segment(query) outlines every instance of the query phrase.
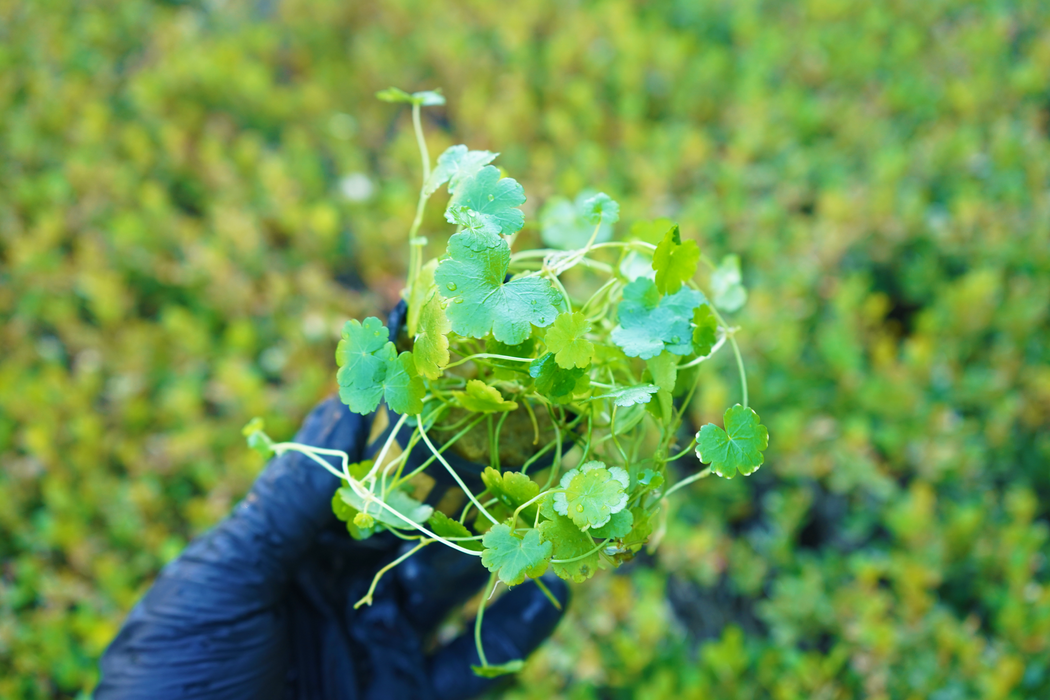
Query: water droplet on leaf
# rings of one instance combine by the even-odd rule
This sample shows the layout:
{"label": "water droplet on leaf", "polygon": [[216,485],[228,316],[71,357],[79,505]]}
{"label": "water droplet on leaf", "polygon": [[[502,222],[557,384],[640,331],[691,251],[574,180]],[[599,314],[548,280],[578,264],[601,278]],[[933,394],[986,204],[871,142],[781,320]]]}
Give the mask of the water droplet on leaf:
{"label": "water droplet on leaf", "polygon": [[453,282],[449,282],[446,286],[449,291],[454,291],[457,289],[457,285]]}
{"label": "water droplet on leaf", "polygon": [[582,504],[578,504],[576,507],[576,511],[581,514],[584,510],[584,506]]}

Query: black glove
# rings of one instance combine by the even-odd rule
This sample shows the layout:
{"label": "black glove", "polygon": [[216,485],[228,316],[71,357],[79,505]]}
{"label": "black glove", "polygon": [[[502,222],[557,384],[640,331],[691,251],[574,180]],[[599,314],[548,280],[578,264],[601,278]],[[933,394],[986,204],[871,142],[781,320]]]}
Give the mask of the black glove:
{"label": "black glove", "polygon": [[[382,578],[372,605],[353,610],[353,605],[366,591],[376,570],[403,552],[406,544],[387,532],[356,543],[332,514],[330,502],[339,480],[301,454],[289,453],[273,460],[229,518],[190,545],[182,555],[164,569],[103,656],[96,700],[192,698],[262,700],[269,698],[314,698],[454,699],[474,697],[493,682],[474,676],[469,666],[479,663],[471,631],[434,650],[426,647],[439,623],[488,579],[479,559],[433,543]],[[484,614],[483,641],[490,665],[529,655],[553,630],[561,615],[531,581],[507,593]],[[296,440],[314,446],[344,450],[357,461],[365,444],[369,422],[332,398],[311,412]],[[547,582],[554,595],[565,602],[568,590],[559,579]]]}

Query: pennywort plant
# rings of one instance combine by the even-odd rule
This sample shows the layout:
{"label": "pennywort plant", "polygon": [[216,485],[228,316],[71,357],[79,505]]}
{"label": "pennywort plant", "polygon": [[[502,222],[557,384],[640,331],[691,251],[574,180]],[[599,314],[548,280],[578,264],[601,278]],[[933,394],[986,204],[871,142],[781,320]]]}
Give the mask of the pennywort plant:
{"label": "pennywort plant", "polygon": [[[445,103],[439,92],[406,93],[392,88],[379,94],[381,100],[409,103],[422,161],[422,187],[408,238],[407,311],[403,328],[388,328],[376,317],[346,321],[336,353],[340,398],[357,414],[383,412],[394,426],[371,460],[352,464],[347,453],[270,440],[257,420],[244,428],[250,444],[265,454],[299,451],[343,480],[333,499],[333,509],[358,539],[384,530],[417,544],[375,577],[434,542],[478,558],[492,574],[475,623],[481,676],[519,670],[522,660],[490,666],[480,643],[484,604],[499,583],[515,586],[530,578],[547,591],[539,577],[549,570],[576,583],[629,560],[660,531],[668,496],[711,473],[726,478],[752,474],[762,463],[769,436],[748,401],[746,377],[734,327],[723,317],[745,303],[738,259],[731,255],[716,266],[670,221],[638,223],[626,239],[615,239],[620,206],[605,193],[585,193],[575,200],[553,200],[544,211],[541,248],[515,246],[524,225],[524,188],[492,164],[498,154],[454,145],[431,163],[421,125],[421,108]],[[728,345],[739,369],[742,401],[724,411],[723,426],[707,424],[684,446],[682,423],[698,382],[697,367]],[[419,235],[426,205],[443,188],[449,196],[445,212],[450,234],[442,256],[424,261],[426,240]],[[428,469],[445,470],[462,493],[458,502],[444,497],[435,509],[417,497],[417,477]],[[477,474],[460,473],[447,458],[469,440],[481,445]],[[691,453],[708,466],[670,485],[667,464]],[[521,447],[516,454],[503,449],[510,441]],[[357,605],[370,603],[373,588]],[[706,289],[697,282],[703,269]],[[426,459],[409,461],[414,452]]]}

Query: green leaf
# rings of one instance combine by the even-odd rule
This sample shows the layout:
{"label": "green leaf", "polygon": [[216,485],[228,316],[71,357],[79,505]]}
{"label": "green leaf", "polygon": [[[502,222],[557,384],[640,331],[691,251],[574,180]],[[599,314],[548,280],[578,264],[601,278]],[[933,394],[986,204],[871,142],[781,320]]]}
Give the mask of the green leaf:
{"label": "green leaf", "polygon": [[412,95],[396,87],[390,87],[376,93],[376,97],[380,100],[386,102],[392,102],[413,103]]}
{"label": "green leaf", "polygon": [[675,222],[670,219],[664,218],[660,218],[650,221],[643,220],[635,221],[632,225],[630,231],[630,237],[655,245],[659,244],[665,234],[671,227],[675,226]]}
{"label": "green leaf", "polygon": [[[404,529],[412,527],[403,520],[374,502],[368,502],[366,508],[366,501],[361,497],[349,486],[345,486],[338,489],[336,494],[343,504],[352,508],[357,512],[365,513],[371,516],[377,521],[389,527]],[[403,515],[413,522],[421,524],[427,521],[433,513],[433,507],[421,503],[402,491],[396,489],[388,492],[384,501],[389,507]],[[341,515],[337,510],[336,515]]]}
{"label": "green leaf", "polygon": [[[599,528],[592,529],[589,534],[598,539],[604,539],[608,538],[619,539],[626,537],[631,531],[633,527],[634,519],[631,510],[624,509],[611,516],[609,522]],[[556,551],[554,558],[561,558]]]}
{"label": "green leaf", "polygon": [[710,464],[713,472],[725,478],[733,478],[738,472],[746,476],[757,470],[763,463],[763,452],[768,446],[768,432],[765,426],[761,424],[758,414],[751,409],[738,404],[726,410],[724,417],[725,430],[713,424],[706,424],[696,435],[696,453],[701,462]]}
{"label": "green leaf", "polygon": [[553,508],[559,514],[568,516],[581,530],[604,525],[610,520],[611,516],[625,507],[628,500],[626,490],[629,486],[629,476],[626,471],[618,467],[608,467],[600,461],[591,461],[566,473],[560,481],[560,488],[565,490],[554,495]]}
{"label": "green leaf", "polygon": [[649,512],[644,507],[637,507],[631,509],[633,520],[633,525],[630,533],[623,538],[624,543],[630,551],[637,552],[649,538],[653,531],[653,526]]}
{"label": "green leaf", "polygon": [[694,289],[683,288],[674,294],[661,297],[654,282],[646,278],[638,278],[625,287],[618,311],[620,325],[612,331],[611,339],[629,356],[646,359],[656,356],[665,349],[677,355],[686,355],[692,352],[692,322],[693,312],[703,301],[703,295]]}
{"label": "green leaf", "polygon": [[375,410],[383,395],[383,384],[389,367],[395,360],[396,351],[394,345],[388,341],[388,330],[378,318],[369,317],[362,323],[352,319],[345,323],[336,352],[336,360],[339,367],[337,378],[341,400],[357,413],[366,414]]}
{"label": "green leaf", "polygon": [[401,103],[418,104],[422,106],[435,106],[445,104],[445,99],[440,90],[415,92],[410,94],[396,87],[391,87],[376,93],[376,97],[382,101],[396,103]]}
{"label": "green leaf", "polygon": [[676,223],[668,230],[654,252],[652,267],[656,272],[655,284],[660,294],[673,294],[679,291],[684,283],[693,277],[697,270],[701,252],[696,242],[691,240],[681,241],[679,228]]}
{"label": "green leaf", "polygon": [[509,245],[501,239],[496,247],[474,250],[466,234],[455,234],[450,239],[448,247],[449,258],[441,262],[435,275],[439,293],[453,302],[445,309],[453,331],[464,336],[481,338],[491,332],[497,341],[510,344],[519,344],[531,335],[533,325],[544,327],[552,323],[558,313],[553,303],[558,297],[547,280],[537,277],[526,277],[504,282],[510,259]]}
{"label": "green leaf", "polygon": [[482,554],[482,563],[488,570],[497,574],[500,580],[509,586],[518,585],[528,577],[537,578],[546,571],[552,550],[551,542],[542,542],[538,530],[529,529],[522,538],[516,536],[508,525],[500,523],[493,526],[483,537],[484,550]]}
{"label": "green leaf", "polygon": [[571,519],[562,515],[555,515],[553,519],[543,521],[538,528],[543,540],[552,544],[552,558],[565,560],[584,557],[570,562],[552,562],[553,571],[563,579],[578,582],[583,582],[595,574],[600,567],[600,555],[598,551],[592,552],[596,544],[588,533],[583,532]]}
{"label": "green leaf", "polygon": [[451,330],[451,325],[446,315],[442,301],[438,294],[434,294],[424,305],[418,317],[418,332],[415,338],[413,349],[414,356],[419,372],[428,379],[436,379],[440,377],[443,369],[450,361],[448,334]]}
{"label": "green leaf", "polygon": [[665,352],[646,361],[647,368],[654,384],[659,388],[657,395],[657,401],[647,406],[651,413],[659,419],[669,420],[673,419],[673,394],[677,378],[677,358],[672,354]]}
{"label": "green leaf", "polygon": [[705,303],[698,307],[694,312],[693,321],[694,325],[693,336],[693,351],[700,357],[710,355],[717,341],[717,331],[718,323],[709,305]]}
{"label": "green leaf", "polygon": [[447,211],[447,218],[460,227],[459,235],[462,235],[472,251],[482,251],[486,249],[499,247],[503,241],[500,236],[500,228],[492,219],[485,217],[466,207],[450,207]]}
{"label": "green leaf", "polygon": [[422,106],[438,106],[446,104],[445,98],[439,89],[436,90],[415,92],[412,95],[413,102],[417,102]]}
{"label": "green leaf", "polygon": [[647,487],[648,490],[655,490],[660,488],[664,482],[664,478],[662,474],[651,469],[645,469],[638,475],[638,483],[643,486]]}
{"label": "green leaf", "polygon": [[390,409],[399,414],[417,415],[422,412],[423,406],[422,400],[426,392],[425,385],[418,373],[412,352],[406,352],[401,353],[396,359],[389,364],[387,373],[383,380],[382,385],[384,397]]}
{"label": "green leaf", "polygon": [[[474,535],[462,523],[450,518],[440,511],[434,511],[428,521],[429,529],[439,536],[448,539],[471,537]],[[456,543],[465,548],[475,551],[482,551],[483,547],[479,540],[461,540]]]}
{"label": "green leaf", "polygon": [[[539,493],[539,485],[533,481],[526,475],[516,472],[508,471],[502,473],[492,467],[487,467],[482,473],[481,477],[484,485],[491,495],[512,512],[522,505],[536,497]],[[526,522],[531,523],[535,521],[536,511],[536,503],[522,510],[521,516]]]}
{"label": "green leaf", "polygon": [[465,208],[475,212],[484,223],[496,228],[498,233],[509,235],[521,229],[524,223],[524,215],[518,207],[525,202],[526,198],[520,184],[512,178],[500,178],[500,170],[494,166],[486,165],[469,177],[465,177],[458,183],[455,193],[446,212],[446,218],[451,223],[458,223],[453,217],[452,212]]}
{"label": "green leaf", "polygon": [[564,312],[557,317],[552,325],[546,332],[544,341],[549,351],[555,354],[555,361],[561,368],[570,369],[574,367],[585,368],[592,362],[594,355],[594,345],[583,337],[591,331],[591,326],[582,312]]}
{"label": "green leaf", "polygon": [[436,167],[432,170],[424,189],[424,196],[429,196],[447,182],[450,194],[454,194],[463,180],[471,178],[483,167],[492,162],[498,154],[487,151],[478,151],[470,150],[464,145],[454,145],[445,150],[438,158]]}
{"label": "green leaf", "polygon": [[658,391],[659,387],[653,384],[644,384],[642,385],[634,386],[616,389],[597,397],[598,399],[608,398],[612,399],[615,405],[622,407],[626,407],[638,404],[648,403],[651,399],[652,395]]}
{"label": "green leaf", "polygon": [[742,284],[742,278],[739,255],[727,255],[712,274],[711,279],[711,289],[715,306],[728,312],[738,311],[747,301],[747,290]]}
{"label": "green leaf", "polygon": [[455,391],[451,393],[462,407],[470,411],[482,413],[509,412],[517,409],[518,403],[506,400],[495,387],[489,386],[477,379],[468,381],[465,391]]}
{"label": "green leaf", "polygon": [[586,219],[590,224],[595,225],[602,223],[615,223],[619,218],[619,204],[604,193],[600,192],[584,200],[582,204],[583,211]]}
{"label": "green leaf", "polygon": [[273,455],[273,451],[272,447],[273,443],[272,439],[264,432],[265,424],[263,419],[259,417],[255,417],[247,424],[242,429],[242,434],[246,437],[249,448],[261,454],[264,458],[268,458]]}
{"label": "green leaf", "polygon": [[475,675],[486,678],[494,678],[509,674],[518,673],[523,669],[525,664],[524,660],[519,659],[515,659],[502,664],[482,666],[472,665],[471,668]]}
{"label": "green leaf", "polygon": [[564,369],[559,367],[552,352],[546,354],[531,363],[529,370],[530,375],[535,379],[535,387],[536,391],[556,402],[565,402],[570,401],[582,382],[587,383],[589,379],[584,369]]}
{"label": "green leaf", "polygon": [[432,259],[422,266],[411,291],[411,295],[406,299],[407,305],[406,323],[408,336],[414,338],[418,332],[419,318],[425,305],[436,290],[434,276],[438,263],[437,259]]}
{"label": "green leaf", "polygon": [[[587,203],[596,193],[588,190],[581,192],[573,202],[563,197],[553,197],[546,202],[540,216],[541,236],[544,243],[550,247],[566,250],[579,249],[586,245],[594,232],[595,224],[590,221]],[[595,239],[596,243],[606,242],[612,238],[613,231],[612,222],[603,219]]]}
{"label": "green leaf", "polygon": [[[524,380],[523,375],[528,375],[531,363],[498,359],[489,359],[494,368],[493,379],[516,381],[520,382]],[[533,356],[537,339],[530,337],[521,343],[510,345],[493,340],[486,343],[486,352],[493,354],[514,357],[529,358]]]}

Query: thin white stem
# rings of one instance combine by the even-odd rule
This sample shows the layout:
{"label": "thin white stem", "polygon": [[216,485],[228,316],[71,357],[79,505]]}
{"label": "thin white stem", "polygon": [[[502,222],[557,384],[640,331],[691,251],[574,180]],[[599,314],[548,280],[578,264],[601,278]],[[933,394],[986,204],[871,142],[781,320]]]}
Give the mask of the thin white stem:
{"label": "thin white stem", "polygon": [[474,505],[474,506],[494,524],[498,524],[498,522],[484,507],[477,499],[458,474],[436,449],[430,440],[423,426],[422,417],[418,415],[418,430],[422,438],[436,458],[446,469]]}

